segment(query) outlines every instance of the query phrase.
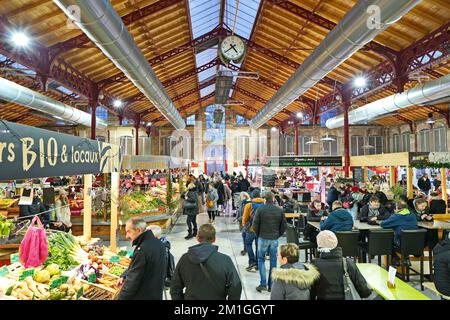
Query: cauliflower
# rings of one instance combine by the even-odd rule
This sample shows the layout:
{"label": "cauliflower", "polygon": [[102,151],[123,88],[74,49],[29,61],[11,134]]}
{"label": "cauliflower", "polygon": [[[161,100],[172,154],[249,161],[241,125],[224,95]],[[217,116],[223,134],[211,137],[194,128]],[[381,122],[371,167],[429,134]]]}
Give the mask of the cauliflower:
{"label": "cauliflower", "polygon": [[51,276],[49,271],[47,270],[44,270],[37,272],[34,277],[34,280],[40,283],[45,283],[49,281]]}

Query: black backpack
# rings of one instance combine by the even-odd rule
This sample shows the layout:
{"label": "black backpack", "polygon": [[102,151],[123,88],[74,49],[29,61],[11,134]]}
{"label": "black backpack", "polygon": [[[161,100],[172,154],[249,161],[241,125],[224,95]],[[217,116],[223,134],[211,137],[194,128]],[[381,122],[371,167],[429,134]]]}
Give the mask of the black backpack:
{"label": "black backpack", "polygon": [[167,266],[165,280],[165,285],[166,287],[170,287],[171,280],[174,274],[175,270],[175,260],[173,255],[171,254],[170,249],[169,247],[166,247],[166,252]]}

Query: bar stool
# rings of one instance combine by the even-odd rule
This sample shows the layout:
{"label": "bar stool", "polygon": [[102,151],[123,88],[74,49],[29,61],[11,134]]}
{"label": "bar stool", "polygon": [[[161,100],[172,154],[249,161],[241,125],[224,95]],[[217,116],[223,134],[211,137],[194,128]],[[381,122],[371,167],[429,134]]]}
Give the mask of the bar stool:
{"label": "bar stool", "polygon": [[[401,230],[401,241],[400,248],[401,260],[402,276],[405,281],[405,272],[404,259],[412,255],[416,257],[420,257],[420,278],[421,290],[424,291],[423,282],[423,275],[424,277],[423,269],[425,241],[427,230],[423,229],[417,230]],[[406,276],[407,274],[406,281],[409,281],[410,277],[410,267],[407,265]]]}
{"label": "bar stool", "polygon": [[365,255],[366,253],[370,256],[378,256],[378,265],[381,266],[381,256],[386,255],[388,259],[386,267],[387,269],[389,268],[391,253],[392,255],[392,245],[394,236],[394,232],[391,230],[369,230],[368,237],[368,242],[360,245],[361,252]]}
{"label": "bar stool", "polygon": [[335,233],[338,240],[338,246],[342,248],[343,257],[353,257],[356,262],[356,257],[359,257],[358,243],[359,237],[359,231],[339,231]]}
{"label": "bar stool", "polygon": [[297,231],[295,227],[289,224],[288,224],[286,229],[287,243],[293,243],[297,245],[298,246],[300,250],[305,250],[305,262],[307,262],[308,256],[309,253],[311,261],[313,258],[313,253],[315,256],[315,250],[317,246],[315,243],[310,241],[300,242],[299,239]]}

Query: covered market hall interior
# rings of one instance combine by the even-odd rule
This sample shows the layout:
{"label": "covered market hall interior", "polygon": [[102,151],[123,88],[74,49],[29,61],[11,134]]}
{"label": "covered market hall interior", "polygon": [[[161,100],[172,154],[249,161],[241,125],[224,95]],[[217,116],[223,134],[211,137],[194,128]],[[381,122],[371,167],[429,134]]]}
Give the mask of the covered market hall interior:
{"label": "covered market hall interior", "polygon": [[0,300],[183,300],[450,300],[450,221],[448,191],[450,176],[450,0],[0,0]]}

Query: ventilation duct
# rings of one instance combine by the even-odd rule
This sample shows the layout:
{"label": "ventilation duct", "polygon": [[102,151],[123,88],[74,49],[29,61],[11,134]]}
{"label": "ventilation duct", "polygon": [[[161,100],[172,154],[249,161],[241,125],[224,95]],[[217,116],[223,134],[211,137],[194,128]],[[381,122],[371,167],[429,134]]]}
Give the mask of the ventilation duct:
{"label": "ventilation duct", "polygon": [[[365,105],[359,108],[349,112],[349,124],[355,124],[366,121],[372,120],[381,116],[412,106],[419,105],[430,104],[430,102],[446,98],[450,98],[450,74],[440,78],[415,87],[402,93],[398,93]],[[329,119],[326,122],[327,128],[332,129],[338,128],[344,126],[344,115],[340,115]]]}
{"label": "ventilation duct", "polygon": [[146,59],[134,41],[121,19],[108,0],[97,0],[93,1],[79,0],[53,0],[65,13],[101,50],[133,83],[150,101],[173,126],[177,129],[185,129],[185,123],[167,93],[165,89]]}
{"label": "ventilation duct", "polygon": [[419,0],[361,0],[356,3],[351,10],[327,36],[322,42],[257,114],[250,124],[252,129],[257,129],[272,118],[295,100],[302,95],[330,72],[388,27],[399,19],[417,4],[421,1]]}
{"label": "ventilation duct", "polygon": [[[27,107],[50,115],[54,117],[58,117],[62,120],[89,127],[91,126],[91,114],[85,112],[67,105],[30,89],[0,77],[0,99]],[[98,128],[107,128],[107,123],[97,117],[96,123]]]}

